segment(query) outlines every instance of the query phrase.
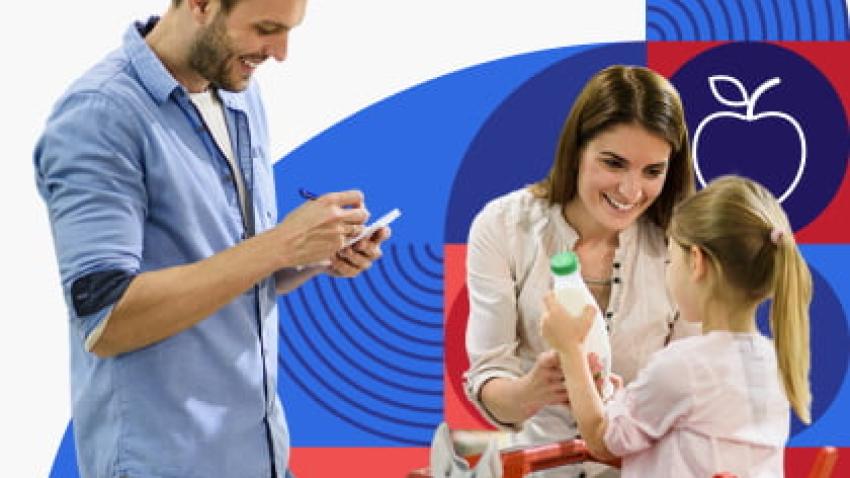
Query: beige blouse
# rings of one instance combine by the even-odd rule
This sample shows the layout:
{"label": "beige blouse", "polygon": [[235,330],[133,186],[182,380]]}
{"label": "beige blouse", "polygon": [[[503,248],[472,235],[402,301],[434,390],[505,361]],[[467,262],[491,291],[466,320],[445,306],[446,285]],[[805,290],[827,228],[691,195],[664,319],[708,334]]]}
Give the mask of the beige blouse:
{"label": "beige blouse", "polygon": [[[466,344],[471,366],[464,377],[468,397],[494,425],[505,428],[505,424],[497,423],[479,400],[479,392],[485,382],[496,377],[519,377],[531,369],[538,354],[548,349],[539,333],[539,319],[543,311],[542,297],[552,287],[549,260],[555,253],[572,249],[578,238],[577,232],[564,220],[560,207],[534,197],[526,188],[498,198],[487,204],[474,220],[470,230],[467,253],[467,284],[469,292],[470,312],[466,336]],[[699,334],[699,327],[675,319],[675,307],[665,285],[665,263],[668,255],[663,234],[658,227],[642,219],[619,234],[619,246],[614,255],[614,274],[608,309],[603,312],[609,331],[612,349],[612,370],[629,383],[653,353],[663,347],[672,327],[674,336]],[[576,425],[566,406],[548,406],[524,423],[514,442],[521,445],[535,444],[571,438],[576,435]]]}

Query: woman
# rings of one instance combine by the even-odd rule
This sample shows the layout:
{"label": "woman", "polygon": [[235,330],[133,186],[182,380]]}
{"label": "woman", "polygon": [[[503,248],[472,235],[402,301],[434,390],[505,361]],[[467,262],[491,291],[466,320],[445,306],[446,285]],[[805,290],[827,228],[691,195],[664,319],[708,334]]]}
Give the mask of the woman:
{"label": "woman", "polygon": [[[544,295],[551,287],[549,258],[559,251],[574,250],[581,262],[581,273],[604,316],[612,345],[613,371],[628,383],[653,352],[663,347],[675,335],[690,335],[699,331],[677,321],[676,309],[664,284],[666,254],[665,233],[675,204],[694,191],[686,125],[678,93],[663,77],[643,67],[611,66],[592,77],[575,102],[561,132],[554,163],[547,177],[535,184],[493,200],[476,216],[470,230],[467,262],[470,309],[466,343],[471,365],[465,377],[468,397],[494,424],[517,432],[513,439],[516,444],[531,445],[576,437],[576,424],[566,406],[567,397],[556,353],[549,350],[538,331]],[[583,476],[581,467],[562,468],[546,476]]]}

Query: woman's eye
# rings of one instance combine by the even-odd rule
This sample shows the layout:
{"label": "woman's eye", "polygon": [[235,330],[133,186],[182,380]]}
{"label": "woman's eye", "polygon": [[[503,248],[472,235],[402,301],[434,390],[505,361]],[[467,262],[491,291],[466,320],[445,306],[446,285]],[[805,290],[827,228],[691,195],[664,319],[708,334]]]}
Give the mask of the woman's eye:
{"label": "woman's eye", "polygon": [[656,178],[662,176],[666,171],[666,167],[662,165],[656,165],[650,167],[645,170],[645,175],[650,178]]}

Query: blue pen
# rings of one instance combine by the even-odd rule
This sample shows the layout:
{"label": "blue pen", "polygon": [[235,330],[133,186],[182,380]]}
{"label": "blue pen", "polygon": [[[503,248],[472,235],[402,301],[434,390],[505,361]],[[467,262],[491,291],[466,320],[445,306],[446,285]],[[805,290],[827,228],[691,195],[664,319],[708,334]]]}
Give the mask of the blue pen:
{"label": "blue pen", "polygon": [[298,192],[301,197],[307,200],[316,200],[319,196],[316,194],[304,188],[299,188]]}

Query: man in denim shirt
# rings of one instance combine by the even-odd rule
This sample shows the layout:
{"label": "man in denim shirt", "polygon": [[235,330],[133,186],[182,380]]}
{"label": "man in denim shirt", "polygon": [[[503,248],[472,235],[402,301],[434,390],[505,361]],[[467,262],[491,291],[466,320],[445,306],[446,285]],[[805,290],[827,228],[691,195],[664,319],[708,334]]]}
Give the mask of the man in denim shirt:
{"label": "man in denim shirt", "polygon": [[345,249],[344,241],[361,230],[368,216],[361,193],[354,191],[327,194],[296,209],[278,223],[264,109],[251,73],[267,58],[284,61],[289,31],[302,21],[306,0],[175,0],[164,16],[130,26],[121,46],[74,83],[56,104],[34,154],[38,189],[48,208],[69,316],[73,420],[79,467],[82,477],[196,477],[275,478],[287,475],[289,441],[283,410],[276,394],[278,325],[275,295],[291,290],[318,273],[354,277],[380,257],[379,244],[389,236],[388,228]]}

